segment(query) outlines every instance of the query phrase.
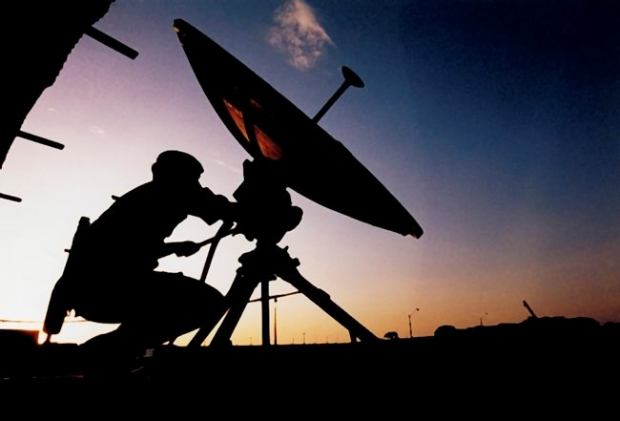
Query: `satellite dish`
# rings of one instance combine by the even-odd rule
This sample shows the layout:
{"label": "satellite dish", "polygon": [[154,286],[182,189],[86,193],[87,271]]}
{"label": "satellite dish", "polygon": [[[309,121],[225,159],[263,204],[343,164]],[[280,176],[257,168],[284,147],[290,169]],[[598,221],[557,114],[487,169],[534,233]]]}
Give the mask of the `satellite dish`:
{"label": "satellite dish", "polygon": [[[203,90],[219,117],[239,144],[256,160],[268,160],[280,170],[285,185],[307,198],[332,210],[368,224],[404,235],[411,235],[419,239],[424,231],[411,215],[371,172],[352,155],[343,144],[335,139],[316,123],[320,117],[310,118],[259,76],[207,36],[185,21],[177,18],[174,22],[174,27],[192,68]],[[344,81],[352,86],[363,86],[362,80],[350,69],[343,67]]]}

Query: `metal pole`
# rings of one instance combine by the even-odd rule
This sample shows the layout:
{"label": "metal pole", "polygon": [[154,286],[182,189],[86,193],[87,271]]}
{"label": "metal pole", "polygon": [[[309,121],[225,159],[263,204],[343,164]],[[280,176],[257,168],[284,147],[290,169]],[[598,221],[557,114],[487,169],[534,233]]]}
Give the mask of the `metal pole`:
{"label": "metal pole", "polygon": [[121,54],[131,59],[135,59],[138,55],[137,51],[119,41],[107,34],[93,27],[89,27],[85,32],[85,34],[97,41]]}
{"label": "metal pole", "polygon": [[270,336],[269,331],[270,327],[269,302],[269,280],[261,280],[261,299],[262,321],[262,346],[270,346]]}
{"label": "metal pole", "polygon": [[19,130],[17,133],[17,137],[19,137],[38,143],[57,149],[62,150],[64,147],[64,145],[58,142],[53,141],[30,133]]}
{"label": "metal pole", "polygon": [[17,202],[21,202],[22,200],[21,198],[5,194],[1,193],[0,194],[0,199],[3,199],[12,201]]}
{"label": "metal pole", "polygon": [[538,318],[536,314],[535,314],[533,310],[527,302],[528,301],[523,300],[523,304],[525,308],[526,308],[533,319],[537,319]]}
{"label": "metal pole", "polygon": [[313,122],[317,123],[324,115],[333,105],[348,88],[350,86],[352,86],[360,88],[364,87],[364,83],[359,76],[346,66],[342,66],[342,72],[345,79],[341,85],[338,89],[330,98],[319,111],[312,120]]}
{"label": "metal pole", "polygon": [[412,335],[411,315],[412,314],[408,314],[409,324],[409,330],[410,338],[414,337]]}
{"label": "metal pole", "polygon": [[[409,326],[409,330],[410,338],[413,338],[412,332],[411,315],[413,313],[409,313],[408,316]],[[419,312],[419,308],[417,308],[413,311],[418,312]]]}
{"label": "metal pole", "polygon": [[277,299],[278,298],[274,299],[274,345],[277,345]]}

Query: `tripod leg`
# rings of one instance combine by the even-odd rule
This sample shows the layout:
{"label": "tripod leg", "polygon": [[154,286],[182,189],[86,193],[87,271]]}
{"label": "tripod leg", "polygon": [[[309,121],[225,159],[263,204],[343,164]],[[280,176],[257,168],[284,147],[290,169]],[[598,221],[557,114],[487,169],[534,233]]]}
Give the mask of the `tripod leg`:
{"label": "tripod leg", "polygon": [[194,348],[196,347],[200,347],[217,324],[221,317],[216,319],[214,318],[210,324],[201,326],[197,333],[194,336],[190,342],[189,341],[188,347]]}
{"label": "tripod leg", "polygon": [[228,346],[230,343],[230,339],[250,299],[253,292],[261,281],[251,277],[244,276],[242,273],[238,273],[232,285],[230,290],[226,296],[226,298],[229,303],[229,308],[223,321],[213,338],[210,345],[214,347],[223,346]]}
{"label": "tripod leg", "polygon": [[324,291],[314,286],[299,273],[295,267],[290,267],[282,273],[277,273],[281,278],[291,284],[329,315],[349,331],[352,341],[356,338],[362,341],[377,341],[380,339],[344,310],[331,300],[330,296]]}

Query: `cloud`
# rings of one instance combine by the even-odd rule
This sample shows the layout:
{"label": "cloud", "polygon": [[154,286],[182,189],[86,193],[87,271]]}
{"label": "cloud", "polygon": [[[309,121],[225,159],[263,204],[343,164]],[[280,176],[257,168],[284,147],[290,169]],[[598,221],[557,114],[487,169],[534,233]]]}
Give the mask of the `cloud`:
{"label": "cloud", "polygon": [[234,166],[222,160],[218,159],[213,159],[214,163],[221,166],[222,167],[227,169],[236,174],[242,174],[242,171],[237,167],[239,166]]}
{"label": "cloud", "polygon": [[104,137],[106,134],[105,130],[98,126],[90,126],[89,129],[90,132],[94,134],[99,136]]}
{"label": "cloud", "polygon": [[275,26],[270,28],[268,36],[269,43],[287,55],[289,63],[301,70],[312,67],[323,53],[327,45],[335,45],[325,30],[317,20],[314,10],[303,0],[287,0],[285,4],[279,7],[274,13]]}

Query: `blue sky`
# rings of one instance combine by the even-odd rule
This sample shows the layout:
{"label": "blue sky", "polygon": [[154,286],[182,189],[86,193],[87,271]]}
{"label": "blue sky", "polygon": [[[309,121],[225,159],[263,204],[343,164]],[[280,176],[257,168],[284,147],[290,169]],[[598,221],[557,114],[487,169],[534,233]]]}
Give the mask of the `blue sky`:
{"label": "blue sky", "polygon": [[[464,328],[479,323],[519,322],[528,316],[521,303],[525,298],[539,315],[588,316],[601,321],[620,320],[620,149],[619,12],[617,2],[555,1],[239,1],[117,1],[96,27],[135,48],[141,54],[133,62],[84,37],[75,48],[55,84],[43,94],[22,129],[66,143],[62,152],[17,140],[0,174],[0,191],[22,197],[23,203],[0,202],[0,317],[14,319],[41,320],[52,285],[63,269],[66,249],[82,214],[95,218],[111,203],[110,198],[149,180],[152,161],[164,149],[180,149],[194,154],[207,168],[200,182],[229,197],[241,180],[241,163],[248,157],[221,124],[198,85],[172,27],[173,19],[183,18],[219,43],[312,117],[341,83],[341,65],[352,67],[366,83],[363,89],[350,88],[319,124],[342,143],[399,199],[426,231],[420,240],[384,231],[320,207],[293,192],[294,202],[305,210],[303,223],[281,241],[301,261],[300,272],[380,337],[389,330],[408,336],[408,315],[413,313],[414,335],[430,335],[442,323]],[[300,295],[278,301],[279,340],[286,342],[299,341],[345,341],[348,335]],[[225,293],[234,275],[238,255],[253,247],[245,239],[231,238],[219,247],[209,282]],[[260,334],[258,310],[250,307],[233,339],[238,343],[257,342]],[[205,253],[186,259],[165,259],[160,268],[199,277]],[[200,240],[213,234],[216,229],[189,220],[172,236]],[[283,281],[272,285],[275,292],[291,291]],[[71,335],[79,341],[100,327]]]}

